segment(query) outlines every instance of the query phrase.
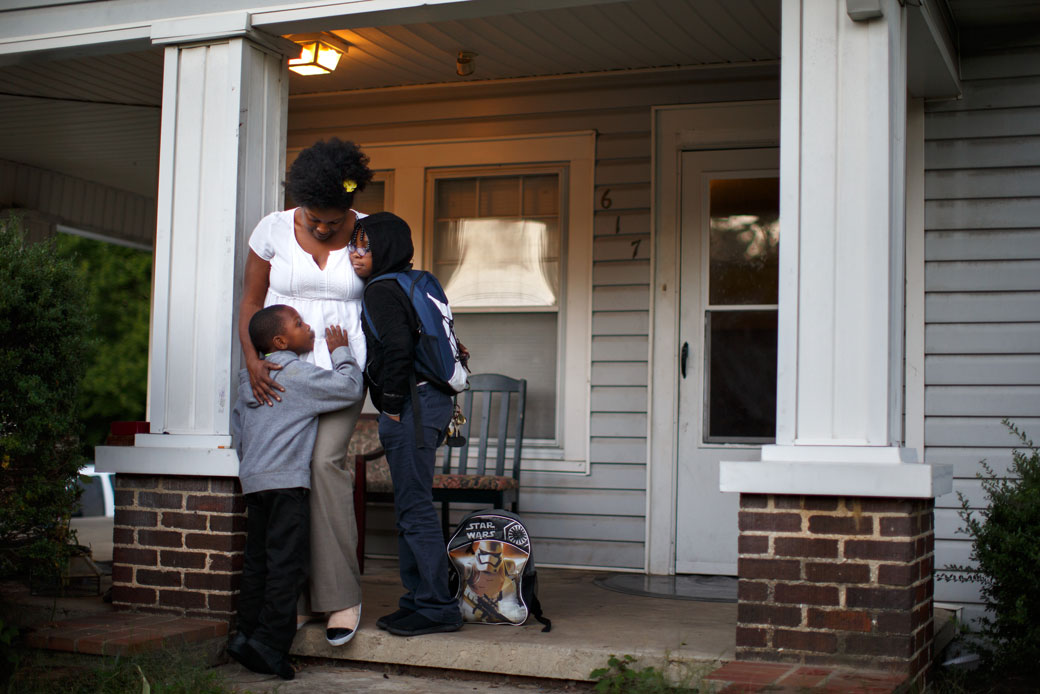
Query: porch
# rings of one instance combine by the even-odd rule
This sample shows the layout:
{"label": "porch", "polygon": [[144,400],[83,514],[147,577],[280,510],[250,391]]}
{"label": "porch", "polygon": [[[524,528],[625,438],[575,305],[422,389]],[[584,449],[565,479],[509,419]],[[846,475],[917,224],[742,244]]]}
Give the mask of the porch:
{"label": "porch", "polygon": [[[705,582],[700,586],[678,584],[669,598],[668,577],[540,567],[539,593],[546,616],[552,620],[552,632],[542,633],[542,625],[532,620],[522,627],[468,625],[457,633],[407,639],[394,637],[375,627],[375,618],[394,610],[400,589],[394,560],[371,558],[362,577],[364,604],[361,632],[350,644],[335,649],[324,640],[321,623],[307,624],[297,636],[292,651],[304,666],[294,683],[260,677],[233,664],[224,668],[232,682],[254,691],[315,692],[347,677],[357,691],[383,691],[363,688],[354,675],[332,668],[333,664],[417,675],[423,683],[430,677],[477,678],[504,692],[506,683],[542,683],[549,688],[588,681],[593,669],[605,667],[609,657],[633,656],[636,668],[652,667],[691,684],[707,676],[723,691],[757,691],[757,687],[787,685],[792,691],[899,692],[903,677],[889,673],[858,672],[795,664],[735,662],[737,610],[734,585]],[[132,652],[148,646],[145,632],[153,632],[155,648],[172,636],[187,644],[206,642],[204,650],[221,660],[227,625],[212,634],[199,626],[203,620],[154,615],[144,624],[137,613],[114,611],[98,597],[52,598],[22,594],[12,598],[34,630],[29,642],[37,647],[88,653]],[[76,521],[82,543],[92,546],[95,559],[102,563],[111,558],[111,523],[99,518]],[[955,633],[950,613],[936,609],[935,652],[939,654]],[[75,632],[76,625],[89,622],[90,631]],[[127,637],[127,628],[142,634]],[[630,592],[609,589],[612,584]]]}
{"label": "porch", "polygon": [[[370,559],[362,580],[365,598],[362,629],[349,645],[335,649],[325,642],[321,623],[310,624],[300,631],[292,650],[302,668],[293,683],[256,675],[232,663],[221,669],[230,682],[249,691],[310,692],[336,691],[347,681],[355,692],[384,691],[380,672],[393,674],[394,692],[456,692],[459,680],[465,680],[467,691],[554,691],[561,688],[584,690],[593,669],[605,667],[610,656],[634,656],[636,668],[654,667],[678,681],[712,680],[717,691],[756,691],[769,685],[771,691],[794,691],[901,692],[902,676],[889,673],[858,672],[795,664],[736,662],[735,652],[736,603],[638,595],[608,589],[601,584],[615,573],[548,568],[539,569],[539,595],[553,626],[548,634],[534,621],[520,628],[470,625],[455,633],[404,639],[376,629],[376,617],[394,609],[400,588],[394,560]],[[98,597],[50,598],[19,593],[12,596],[10,584],[5,588],[32,630],[29,643],[38,648],[87,654],[130,653],[181,642],[220,662],[227,631],[205,629],[206,624],[227,625],[171,615],[146,615],[114,610]],[[937,609],[936,653],[954,636],[949,615]],[[94,556],[104,556],[103,537]],[[633,584],[645,578],[631,574]]]}

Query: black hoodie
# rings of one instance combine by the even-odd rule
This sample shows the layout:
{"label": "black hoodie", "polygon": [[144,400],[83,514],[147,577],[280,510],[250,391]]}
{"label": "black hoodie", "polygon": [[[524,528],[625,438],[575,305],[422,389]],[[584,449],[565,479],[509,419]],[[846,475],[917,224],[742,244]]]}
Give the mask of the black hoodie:
{"label": "black hoodie", "polygon": [[373,403],[377,409],[391,415],[400,415],[410,390],[410,381],[414,366],[414,349],[418,328],[417,318],[408,298],[396,281],[388,280],[371,283],[371,279],[386,273],[410,270],[414,250],[408,225],[400,218],[388,212],[382,212],[362,218],[361,223],[373,261],[373,271],[364,290],[364,304],[381,339],[377,341],[373,335],[366,320],[362,320],[368,351],[365,379],[369,387]]}

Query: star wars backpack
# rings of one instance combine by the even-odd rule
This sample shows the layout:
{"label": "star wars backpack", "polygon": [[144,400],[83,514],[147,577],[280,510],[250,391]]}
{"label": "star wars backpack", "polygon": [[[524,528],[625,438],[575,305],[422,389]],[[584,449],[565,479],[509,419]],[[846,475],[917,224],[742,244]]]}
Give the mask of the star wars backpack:
{"label": "star wars backpack", "polygon": [[551,621],[543,616],[537,593],[537,577],[529,535],[521,519],[515,514],[499,509],[474,511],[463,518],[448,542],[447,549],[451,568],[450,583],[458,601],[465,622],[523,625],[530,615],[544,625],[543,632],[551,631]]}

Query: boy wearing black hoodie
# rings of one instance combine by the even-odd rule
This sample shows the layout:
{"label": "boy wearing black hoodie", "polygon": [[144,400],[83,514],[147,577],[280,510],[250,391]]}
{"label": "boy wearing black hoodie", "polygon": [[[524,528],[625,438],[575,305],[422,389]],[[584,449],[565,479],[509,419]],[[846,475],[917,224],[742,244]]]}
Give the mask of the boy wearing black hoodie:
{"label": "boy wearing black hoodie", "polygon": [[[458,630],[462,625],[461,611],[448,586],[448,561],[438,515],[433,503],[432,490],[436,449],[442,442],[453,411],[452,398],[415,371],[414,352],[419,324],[409,298],[394,280],[368,281],[363,296],[364,307],[380,339],[376,338],[365,319],[361,320],[369,353],[364,375],[375,407],[380,410],[379,434],[392,476],[401,580],[406,592],[400,599],[398,611],[377,619],[377,626],[395,635],[408,636]],[[413,247],[409,225],[394,214],[383,212],[359,220],[348,248],[356,275],[366,280],[411,268]],[[422,441],[417,439],[414,415],[418,408]]]}

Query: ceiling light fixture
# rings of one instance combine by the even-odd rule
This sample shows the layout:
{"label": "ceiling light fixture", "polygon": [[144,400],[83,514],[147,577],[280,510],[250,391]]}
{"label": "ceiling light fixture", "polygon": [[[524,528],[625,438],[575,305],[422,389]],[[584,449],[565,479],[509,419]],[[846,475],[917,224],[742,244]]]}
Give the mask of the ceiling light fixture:
{"label": "ceiling light fixture", "polygon": [[474,60],[477,55],[475,52],[460,50],[457,57],[456,68],[457,75],[462,76],[472,75],[475,70],[475,65]]}
{"label": "ceiling light fixture", "polygon": [[349,44],[333,34],[322,31],[322,33],[289,35],[288,38],[301,46],[300,57],[289,59],[289,69],[301,75],[318,75],[329,74],[335,70],[342,56],[347,53]]}

